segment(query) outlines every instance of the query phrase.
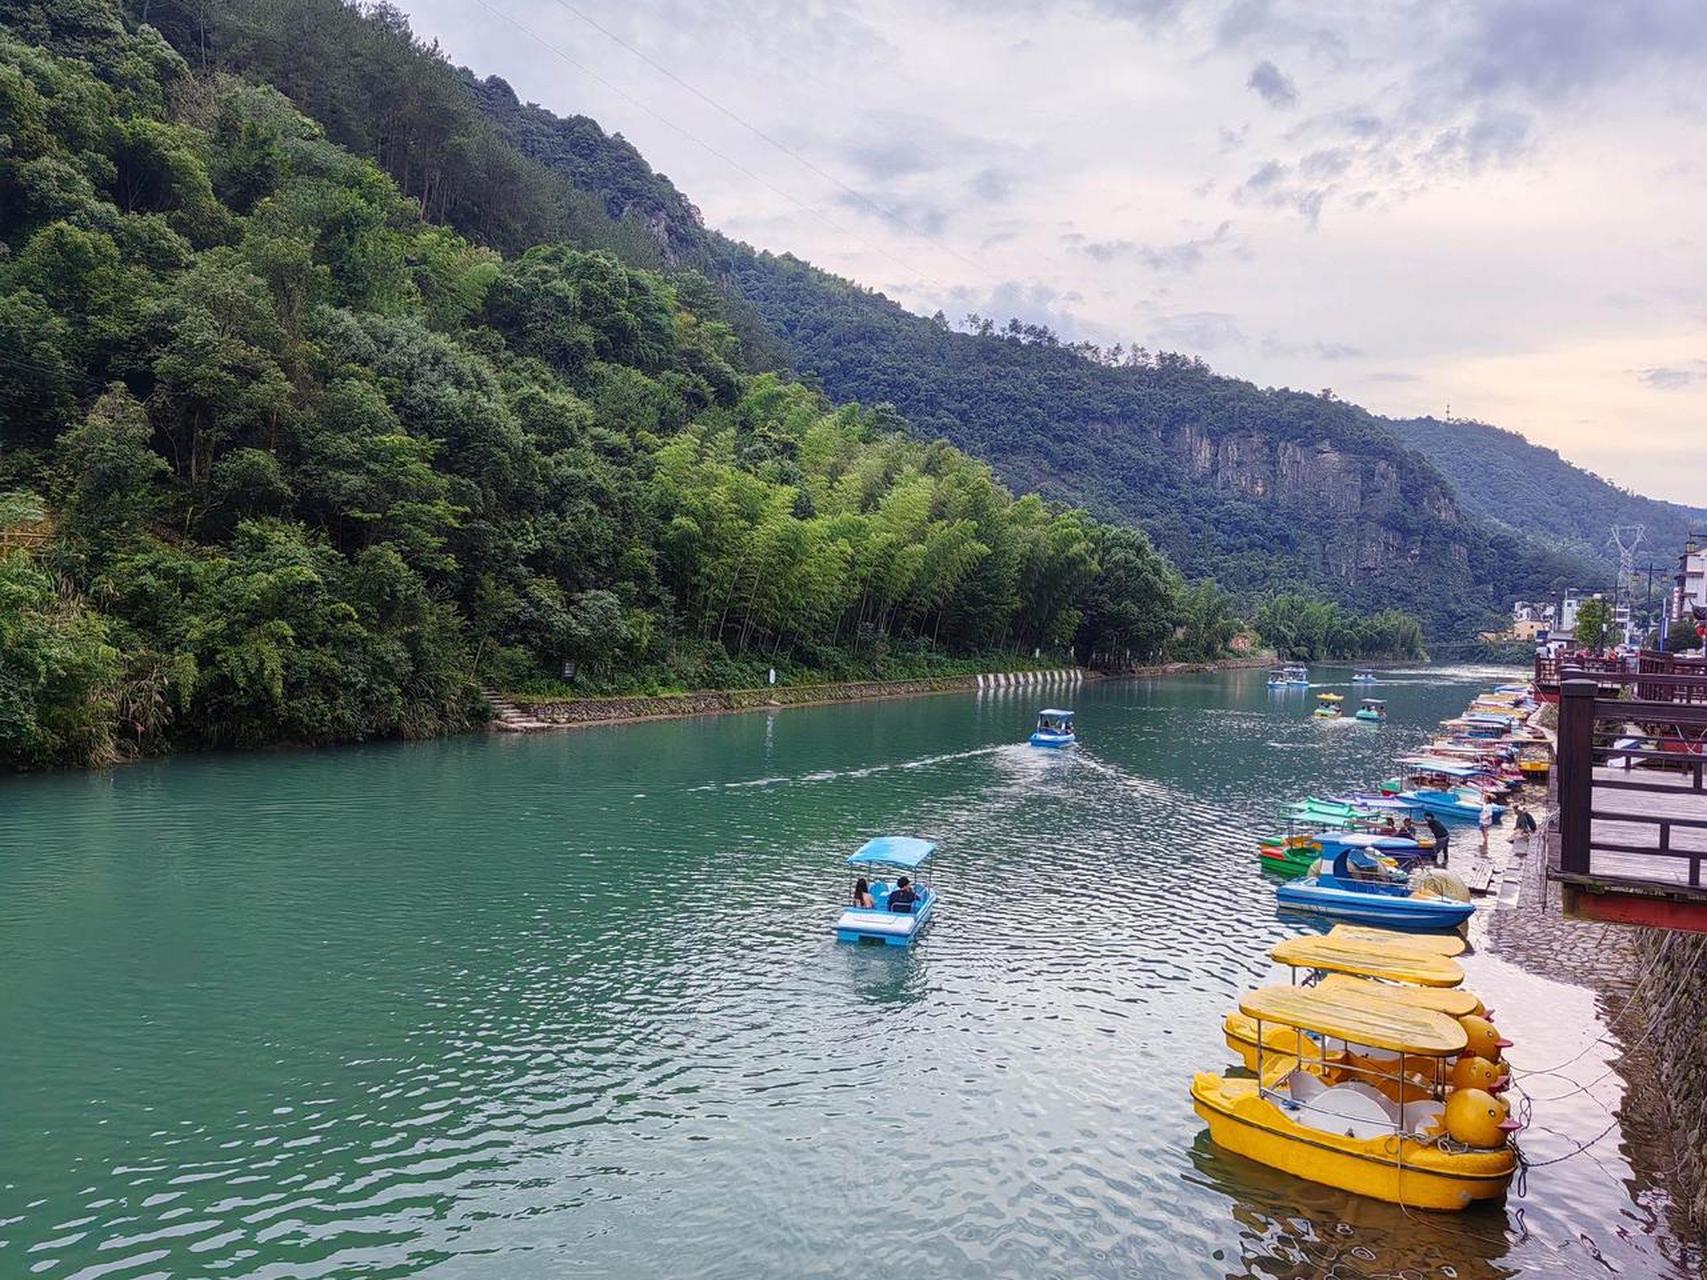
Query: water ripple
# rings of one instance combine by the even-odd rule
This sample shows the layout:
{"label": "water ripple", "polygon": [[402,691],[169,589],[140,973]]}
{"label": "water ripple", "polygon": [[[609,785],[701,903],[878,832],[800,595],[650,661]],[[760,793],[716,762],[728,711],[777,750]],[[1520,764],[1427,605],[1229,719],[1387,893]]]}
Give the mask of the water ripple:
{"label": "water ripple", "polygon": [[[949,1276],[1305,1275],[1598,1273],[1580,1224],[1622,1220],[1595,1248],[1634,1274],[1682,1274],[1652,1207],[1567,1164],[1531,1185],[1523,1234],[1498,1210],[1420,1221],[1224,1156],[1207,1143],[1183,1093],[1192,1070],[1226,1063],[1217,1021],[1235,995],[1267,974],[1264,946],[1289,932],[1255,866],[1251,839],[1299,794],[1364,784],[1463,700],[1464,677],[1427,671],[1391,680],[1392,725],[1365,733],[1327,733],[1253,674],[1087,687],[1077,695],[1087,742],[1073,754],[1021,746],[1034,705],[1025,691],[660,724],[531,739],[481,739],[331,753],[200,759],[0,785],[0,1116],[0,1265],[47,1275],[411,1276],[935,1274]],[[884,830],[938,837],[942,917],[912,951],[836,946],[826,931],[852,846]],[[1596,1023],[1591,1001],[1474,956],[1478,979],[1512,1008],[1573,1009],[1572,1046]],[[1549,1122],[1568,1132],[1583,1116],[1561,1103]],[[1599,1118],[1617,1097],[1573,1101]]]}

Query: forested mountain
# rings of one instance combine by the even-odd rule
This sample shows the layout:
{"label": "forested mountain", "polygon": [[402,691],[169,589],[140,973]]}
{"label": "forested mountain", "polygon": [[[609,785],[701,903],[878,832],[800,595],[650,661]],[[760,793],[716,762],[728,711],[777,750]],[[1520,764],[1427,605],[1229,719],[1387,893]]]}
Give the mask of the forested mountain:
{"label": "forested mountain", "polygon": [[[915,440],[892,409],[840,405],[774,373],[752,374],[721,294],[698,272],[632,266],[618,250],[659,261],[657,246],[598,201],[561,204],[562,180],[508,150],[472,110],[463,80],[417,50],[385,14],[366,20],[330,0],[295,5],[304,31],[326,16],[354,25],[304,52],[346,79],[335,93],[307,71],[295,87],[398,168],[398,179],[337,143],[275,88],[181,56],[151,25],[127,26],[107,0],[49,0],[4,10],[0,36],[0,531],[0,762],[96,761],[178,745],[252,745],[439,733],[479,718],[482,679],[516,687],[578,662],[584,687],[757,683],[765,666],[828,675],[923,672],[995,652],[1211,657],[1235,628],[1228,597],[1210,582],[1187,586],[1141,532],[1009,493],[986,466],[945,443]],[[152,1],[148,9],[198,54],[225,39],[254,75],[265,41],[251,30],[206,31],[209,7]],[[1354,633],[1356,644],[1416,644],[1399,618]],[[485,206],[478,183],[498,173],[519,183]],[[491,238],[486,244],[423,216],[427,207]],[[276,26],[284,0],[245,11]],[[536,234],[547,241],[502,255],[495,246]],[[383,70],[397,100],[370,97]]]}
{"label": "forested mountain", "polygon": [[[943,437],[991,462],[1006,482],[1087,507],[1103,518],[1136,520],[1191,575],[1213,575],[1243,598],[1290,587],[1309,588],[1361,609],[1397,605],[1421,611],[1437,635],[1464,634],[1500,615],[1510,595],[1550,590],[1591,573],[1584,560],[1488,525],[1461,508],[1448,481],[1374,417],[1339,401],[1220,378],[1195,361],[1162,353],[1100,353],[1062,347],[1048,333],[1017,325],[960,333],[785,255],[762,254],[705,229],[691,203],[629,144],[584,117],[562,117],[518,102],[504,81],[453,69],[433,50],[415,46],[401,17],[381,4],[360,15],[336,0],[131,0],[193,60],[277,84],[342,143],[378,161],[432,215],[500,249],[551,233],[611,249],[630,264],[702,272],[722,295],[721,315],[741,340],[733,359],[745,369],[787,367],[836,398],[895,405],[918,438]],[[498,171],[511,176],[500,217],[481,209],[479,194]],[[551,220],[570,215],[577,227],[553,232]],[[494,133],[508,154],[493,158]]]}
{"label": "forested mountain", "polygon": [[1601,578],[1578,585],[1593,585],[1616,568],[1610,540],[1612,525],[1643,524],[1647,534],[1641,559],[1651,555],[1657,564],[1674,558],[1689,533],[1707,531],[1707,511],[1637,495],[1563,459],[1556,451],[1532,444],[1519,434],[1478,422],[1424,418],[1389,421],[1392,428],[1406,443],[1428,455],[1452,483],[1464,506],[1492,522],[1537,534],[1600,562]]}
{"label": "forested mountain", "polygon": [[1464,513],[1449,482],[1419,453],[1404,446],[1378,417],[1337,399],[1256,386],[1212,373],[1200,361],[1167,353],[1107,353],[1063,346],[1050,333],[1012,323],[1000,330],[986,319],[968,333],[913,315],[884,298],[796,261],[732,247],[715,266],[785,339],[797,366],[836,396],[894,403],[923,434],[941,435],[992,463],[1009,482],[1085,505],[1098,514],[1137,520],[1187,575],[1209,575],[1242,596],[1304,586],[1361,609],[1395,606],[1419,612],[1439,635],[1467,635],[1526,589],[1553,589],[1585,571],[1580,562]]}
{"label": "forested mountain", "polygon": [[[584,117],[562,118],[517,100],[507,84],[463,73],[475,99],[518,151],[607,201],[608,214],[646,222],[669,260],[695,265],[724,288],[738,314],[750,305],[791,366],[835,397],[894,404],[921,437],[941,436],[991,462],[1009,483],[1141,524],[1186,573],[1212,576],[1242,596],[1301,586],[1363,609],[1394,605],[1420,611],[1440,634],[1465,634],[1501,614],[1513,594],[1549,592],[1593,576],[1601,555],[1579,539],[1553,538],[1553,528],[1488,527],[1479,489],[1464,502],[1428,448],[1414,449],[1384,420],[1338,400],[1219,377],[1197,361],[1166,353],[1062,346],[1046,329],[969,317],[969,332],[911,314],[884,297],[784,254],[761,253],[704,228],[692,204],[630,146]],[[765,338],[743,328],[750,347]]]}

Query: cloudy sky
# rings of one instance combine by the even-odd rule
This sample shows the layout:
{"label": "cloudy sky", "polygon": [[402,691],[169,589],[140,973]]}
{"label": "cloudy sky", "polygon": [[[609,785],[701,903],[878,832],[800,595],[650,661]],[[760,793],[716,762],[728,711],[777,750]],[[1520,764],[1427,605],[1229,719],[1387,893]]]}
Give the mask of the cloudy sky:
{"label": "cloudy sky", "polygon": [[419,32],[480,73],[503,75],[524,99],[593,117],[629,138],[702,209],[709,224],[758,247],[795,253],[919,310],[1043,321],[1067,337],[1183,350],[1258,384],[1325,388],[1389,415],[1453,412],[1517,430],[1616,481],[1656,496],[1707,503],[1707,0],[936,0],[401,0]]}

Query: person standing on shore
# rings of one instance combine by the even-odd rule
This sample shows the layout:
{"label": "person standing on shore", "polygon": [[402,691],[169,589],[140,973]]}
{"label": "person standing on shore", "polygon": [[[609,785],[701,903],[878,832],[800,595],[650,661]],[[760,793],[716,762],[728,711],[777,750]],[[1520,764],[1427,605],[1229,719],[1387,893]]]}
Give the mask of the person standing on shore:
{"label": "person standing on shore", "polygon": [[1435,841],[1435,857],[1437,864],[1443,867],[1448,864],[1448,853],[1450,838],[1449,830],[1437,815],[1431,812],[1426,815],[1425,823]]}
{"label": "person standing on shore", "polygon": [[1537,823],[1534,816],[1520,800],[1514,803],[1514,820],[1515,834],[1513,842],[1513,856],[1528,856],[1533,836],[1537,830]]}
{"label": "person standing on shore", "polygon": [[1495,808],[1491,800],[1484,794],[1484,802],[1479,813],[1478,822],[1481,855],[1485,857],[1489,854],[1489,834],[1495,818]]}

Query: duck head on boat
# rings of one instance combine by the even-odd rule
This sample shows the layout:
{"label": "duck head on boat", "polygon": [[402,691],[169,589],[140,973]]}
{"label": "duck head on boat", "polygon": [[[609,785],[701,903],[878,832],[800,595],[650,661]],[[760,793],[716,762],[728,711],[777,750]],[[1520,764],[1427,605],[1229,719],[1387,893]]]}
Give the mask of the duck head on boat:
{"label": "duck head on boat", "polygon": [[1273,986],[1247,993],[1238,1003],[1238,1015],[1255,1029],[1254,1080],[1199,1071],[1191,1085],[1194,1108],[1218,1146],[1314,1182],[1412,1207],[1460,1211],[1475,1200],[1501,1196],[1518,1166],[1509,1105],[1480,1088],[1453,1086],[1449,1062],[1467,1049],[1468,1035],[1459,1021],[1443,1012],[1403,1001],[1372,985],[1332,989]]}
{"label": "duck head on boat", "polygon": [[843,907],[833,929],[839,942],[879,941],[892,946],[909,946],[934,914],[938,896],[930,884],[920,882],[920,870],[937,851],[935,842],[908,836],[883,836],[867,841],[845,864],[857,872],[855,901]]}
{"label": "duck head on boat", "polygon": [[1071,746],[1076,743],[1075,713],[1071,710],[1059,709],[1042,709],[1038,714],[1036,727],[1029,740],[1031,745],[1039,747],[1056,748]]}

